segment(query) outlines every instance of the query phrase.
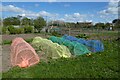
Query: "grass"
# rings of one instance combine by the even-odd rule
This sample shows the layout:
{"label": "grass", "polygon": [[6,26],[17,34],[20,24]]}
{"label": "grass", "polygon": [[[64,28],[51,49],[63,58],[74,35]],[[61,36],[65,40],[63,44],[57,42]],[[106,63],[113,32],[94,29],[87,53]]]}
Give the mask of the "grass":
{"label": "grass", "polygon": [[[10,40],[4,40],[3,42],[2,40],[2,45],[11,44],[13,42]],[[33,38],[29,39],[25,39],[25,41],[29,43],[32,42]]]}
{"label": "grass", "polygon": [[2,45],[9,44],[13,43],[12,42],[11,40],[4,40],[3,42],[2,40]]}
{"label": "grass", "polygon": [[106,31],[104,32],[98,32],[92,35],[93,36],[97,35],[98,36],[118,36],[118,31],[113,32],[115,31]]}
{"label": "grass", "polygon": [[42,62],[34,66],[24,69],[17,67],[15,67],[11,69],[7,72],[3,73],[3,78],[119,78],[119,74],[118,73],[120,72],[118,66],[118,47],[120,46],[116,45],[119,43],[115,41],[104,41],[105,50],[104,52],[96,53],[95,53],[90,56],[88,56],[84,55],[73,58],[65,59],[63,58],[55,60],[49,60],[49,62],[48,63]]}

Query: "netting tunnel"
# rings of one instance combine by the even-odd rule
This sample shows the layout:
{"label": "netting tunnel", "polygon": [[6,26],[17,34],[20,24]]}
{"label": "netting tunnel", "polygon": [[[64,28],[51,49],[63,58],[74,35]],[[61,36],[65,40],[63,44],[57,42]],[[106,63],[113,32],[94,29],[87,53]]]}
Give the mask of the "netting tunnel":
{"label": "netting tunnel", "polygon": [[23,38],[17,37],[19,38],[15,38],[12,42],[11,47],[11,62],[13,66],[18,66],[24,68],[34,65],[38,63],[39,63],[39,58],[35,51],[30,44],[26,42]]}

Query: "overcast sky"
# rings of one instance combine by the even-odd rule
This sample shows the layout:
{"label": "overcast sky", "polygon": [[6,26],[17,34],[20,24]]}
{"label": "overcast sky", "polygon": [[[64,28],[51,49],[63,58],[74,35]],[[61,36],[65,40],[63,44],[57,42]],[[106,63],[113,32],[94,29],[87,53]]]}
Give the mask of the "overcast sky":
{"label": "overcast sky", "polygon": [[110,0],[110,2],[2,2],[1,9],[0,7],[0,12],[2,12],[2,16],[3,18],[7,17],[20,15],[25,16],[31,18],[35,18],[39,16],[41,16],[45,18],[46,20],[46,15],[48,20],[62,20],[68,22],[77,22],[88,21],[86,22],[90,21],[91,23],[91,21],[95,23],[98,22],[112,22],[112,20],[118,18],[118,9],[120,9],[120,5],[119,7],[118,2],[114,1],[115,0]]}

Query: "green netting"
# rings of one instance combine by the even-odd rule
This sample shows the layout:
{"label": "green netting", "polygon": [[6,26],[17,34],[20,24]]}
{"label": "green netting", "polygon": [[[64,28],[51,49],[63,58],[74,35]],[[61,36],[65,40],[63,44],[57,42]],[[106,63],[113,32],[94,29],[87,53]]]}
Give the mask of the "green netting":
{"label": "green netting", "polygon": [[71,57],[71,54],[69,50],[66,46],[57,44],[58,43],[53,43],[53,42],[47,39],[44,39],[40,37],[35,37],[32,42],[32,44],[35,49],[35,50],[44,52],[45,55],[49,58],[58,58],[62,57],[67,58]]}
{"label": "green netting", "polygon": [[61,45],[65,45],[67,48],[68,46],[68,48],[72,54],[76,55],[80,55],[88,53],[91,53],[91,51],[89,51],[87,47],[84,45],[80,43],[76,42],[72,41],[74,42],[72,42],[63,38],[55,37],[56,36],[52,36],[49,38],[52,42],[57,43]]}

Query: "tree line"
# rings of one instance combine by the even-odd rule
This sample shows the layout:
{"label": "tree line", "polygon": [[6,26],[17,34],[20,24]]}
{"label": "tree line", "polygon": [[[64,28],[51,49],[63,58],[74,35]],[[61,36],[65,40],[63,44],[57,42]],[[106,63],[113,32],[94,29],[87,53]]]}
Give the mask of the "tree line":
{"label": "tree line", "polygon": [[[39,32],[40,32],[44,25],[45,27],[46,23],[47,22],[43,19],[45,18],[39,17],[38,17],[35,19],[31,18],[33,19],[26,18],[28,17],[23,17],[18,15],[17,17],[8,17],[4,19],[3,20],[3,24],[2,33],[6,33],[6,31],[9,31],[11,35],[12,34],[27,33],[31,33],[33,29],[33,28]],[[19,26],[19,28],[15,28],[14,26]]]}
{"label": "tree line", "polygon": [[[116,28],[120,28],[120,19],[115,19],[111,22],[113,23],[106,22],[108,23],[103,23],[101,22],[94,24],[91,23],[91,25],[87,25],[87,23],[83,22],[79,23],[81,22],[73,23],[75,22],[72,23],[68,22],[65,24],[69,27],[74,28],[88,28],[101,29],[109,29],[111,27],[115,29]],[[88,21],[88,23],[89,23],[89,22]]]}
{"label": "tree line", "polygon": [[[109,29],[111,27],[115,29],[116,28],[120,28],[120,19],[115,19],[111,22],[113,23],[106,22],[108,23],[97,22],[99,23],[92,24],[91,22],[75,22],[77,23],[73,22],[67,22],[55,21],[47,23],[49,24],[49,26],[53,26],[51,25],[55,26],[62,27],[70,28],[68,27],[73,28],[88,28],[101,29]],[[53,24],[52,25],[52,23],[53,23]]]}
{"label": "tree line", "polygon": [[[48,24],[48,26],[53,26],[64,27],[69,28],[67,27],[74,28],[91,28],[104,29],[108,29],[110,27],[116,28],[120,28],[120,19],[115,19],[111,22],[113,23],[97,23],[93,25],[80,25],[82,24],[78,22],[76,23],[69,22],[53,21],[53,22],[51,21],[47,23],[46,22],[43,17],[38,17],[34,19],[32,17],[31,19],[27,17],[23,17],[19,15],[16,17],[10,17],[4,18],[2,22],[3,22],[2,32],[3,34],[9,32],[10,34],[14,34],[27,33],[36,32],[34,31],[40,32],[42,28]],[[17,26],[15,25],[19,26],[19,28],[15,28],[14,26]]]}

